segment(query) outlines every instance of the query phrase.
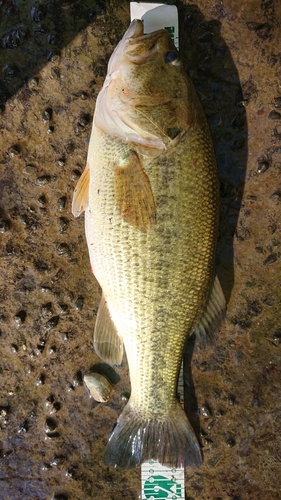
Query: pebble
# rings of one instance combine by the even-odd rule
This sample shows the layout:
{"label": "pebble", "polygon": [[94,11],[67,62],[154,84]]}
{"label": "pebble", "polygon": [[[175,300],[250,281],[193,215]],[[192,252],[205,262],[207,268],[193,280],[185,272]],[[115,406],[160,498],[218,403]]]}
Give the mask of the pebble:
{"label": "pebble", "polygon": [[264,265],[266,266],[271,264],[274,263],[277,259],[278,257],[276,253],[273,253],[269,255],[268,256],[263,262],[263,266]]}
{"label": "pebble", "polygon": [[66,256],[66,257],[71,255],[71,251],[69,245],[66,243],[62,243],[58,245],[57,250],[59,256]]}
{"label": "pebble", "polygon": [[83,379],[85,384],[91,395],[96,401],[101,402],[107,402],[109,399],[112,390],[112,386],[108,379],[98,373],[93,372],[84,375]]}
{"label": "pebble", "polygon": [[34,165],[28,164],[30,165],[27,165],[23,168],[23,172],[26,174],[31,175],[35,173],[36,173],[37,169]]}
{"label": "pebble", "polygon": [[268,169],[270,166],[269,162],[265,160],[263,161],[258,164],[257,171],[260,175],[261,174],[268,170]]}

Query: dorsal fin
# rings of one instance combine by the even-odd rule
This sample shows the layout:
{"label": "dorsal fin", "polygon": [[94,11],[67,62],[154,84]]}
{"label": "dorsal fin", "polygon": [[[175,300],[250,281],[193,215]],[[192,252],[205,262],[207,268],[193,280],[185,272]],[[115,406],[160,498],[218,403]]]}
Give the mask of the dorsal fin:
{"label": "dorsal fin", "polygon": [[197,337],[199,337],[203,344],[206,344],[206,340],[211,339],[214,332],[221,322],[225,313],[226,302],[224,296],[218,277],[216,275],[214,282],[206,309],[194,331]]}

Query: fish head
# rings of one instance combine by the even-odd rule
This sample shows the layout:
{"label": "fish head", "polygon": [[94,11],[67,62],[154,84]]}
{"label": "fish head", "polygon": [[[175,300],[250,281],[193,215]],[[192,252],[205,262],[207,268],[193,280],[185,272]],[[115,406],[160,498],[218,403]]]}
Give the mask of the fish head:
{"label": "fish head", "polygon": [[97,100],[94,120],[96,125],[110,135],[116,136],[127,142],[138,144],[150,149],[164,151],[180,132],[186,131],[191,120],[189,105],[188,81],[182,66],[178,52],[173,43],[167,30],[161,29],[145,35],[142,21],[134,19],[114,51],[109,61],[107,75],[102,89]]}

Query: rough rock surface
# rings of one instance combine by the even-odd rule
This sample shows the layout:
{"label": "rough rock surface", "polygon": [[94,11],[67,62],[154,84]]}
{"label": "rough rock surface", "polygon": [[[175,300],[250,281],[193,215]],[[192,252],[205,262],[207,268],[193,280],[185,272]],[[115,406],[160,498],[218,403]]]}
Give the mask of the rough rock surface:
{"label": "rough rock surface", "polygon": [[[108,468],[101,460],[109,432],[124,404],[124,393],[130,390],[126,364],[110,375],[115,385],[109,403],[94,403],[83,384],[83,376],[91,369],[104,371],[92,347],[92,335],[101,290],[90,272],[82,218],[75,220],[70,213],[73,187],[84,168],[95,100],[106,72],[107,60],[129,23],[129,3],[120,1],[94,1],[13,0],[0,2],[0,135],[0,245],[1,263],[0,286],[0,350],[0,499],[43,500],[137,499],[140,492],[140,470],[120,471]],[[210,346],[203,350],[191,341],[187,344],[185,376],[189,415],[201,437],[205,464],[198,470],[186,470],[186,499],[191,500],[276,500],[281,498],[280,476],[281,456],[281,235],[280,231],[281,177],[281,9],[279,0],[218,1],[196,0],[191,4],[179,1],[182,58],[195,84],[209,121],[215,144],[221,182],[221,231],[218,250],[217,267],[228,303],[226,320]]]}

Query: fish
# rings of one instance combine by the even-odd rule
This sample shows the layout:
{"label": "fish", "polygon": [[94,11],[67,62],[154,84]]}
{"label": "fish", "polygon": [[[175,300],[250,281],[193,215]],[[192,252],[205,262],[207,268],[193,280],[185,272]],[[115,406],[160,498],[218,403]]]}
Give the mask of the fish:
{"label": "fish", "polygon": [[179,54],[166,30],[162,29],[145,34],[142,21],[135,19],[129,26],[110,58],[106,77],[96,103],[86,165],[74,191],[72,209],[75,218],[85,211],[85,230],[92,271],[103,290],[94,329],[94,347],[97,354],[110,365],[121,365],[125,348],[128,363],[131,386],[130,398],[120,415],[107,443],[103,459],[107,465],[124,469],[138,467],[144,462],[152,459],[171,467],[189,466],[199,467],[202,462],[201,448],[195,433],[177,398],[177,381],[186,339],[194,333],[203,340],[210,337],[219,324],[224,314],[225,300],[215,269],[215,259],[219,217],[219,184],[216,160],[208,124],[195,90],[183,67]]}

